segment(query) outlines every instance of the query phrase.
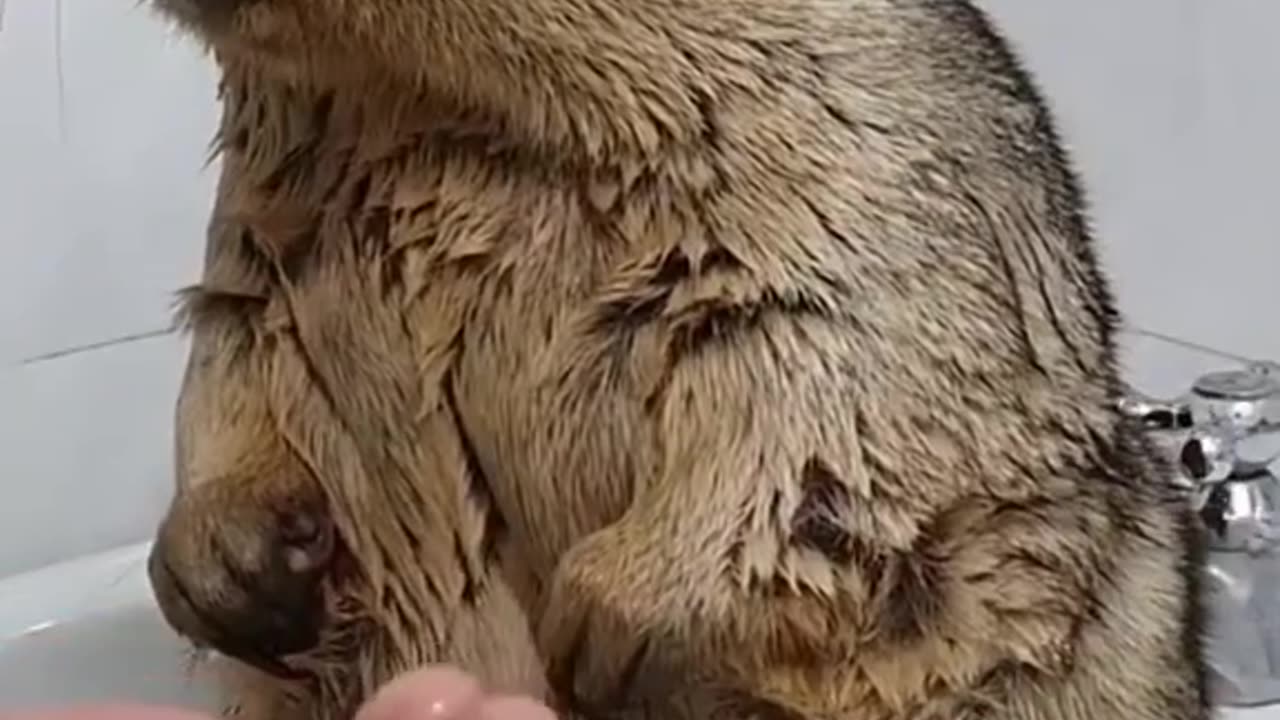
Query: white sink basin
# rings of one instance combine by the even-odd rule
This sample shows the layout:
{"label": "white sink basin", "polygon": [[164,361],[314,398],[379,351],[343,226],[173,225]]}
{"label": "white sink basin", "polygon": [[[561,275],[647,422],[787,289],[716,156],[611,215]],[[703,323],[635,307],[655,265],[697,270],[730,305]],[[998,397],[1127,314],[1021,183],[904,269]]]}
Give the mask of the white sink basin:
{"label": "white sink basin", "polygon": [[139,701],[214,710],[213,689],[186,673],[188,649],[164,623],[154,605],[144,567],[149,544],[140,544],[80,559],[0,580],[0,714],[8,709],[109,700]]}
{"label": "white sink basin", "polygon": [[[213,688],[185,672],[187,648],[165,625],[156,610],[145,573],[145,561],[150,544],[138,544],[0,580],[0,714],[10,709],[107,700],[148,702],[210,710],[215,708]],[[1221,710],[1219,720],[1280,720],[1280,705],[1263,708]]]}

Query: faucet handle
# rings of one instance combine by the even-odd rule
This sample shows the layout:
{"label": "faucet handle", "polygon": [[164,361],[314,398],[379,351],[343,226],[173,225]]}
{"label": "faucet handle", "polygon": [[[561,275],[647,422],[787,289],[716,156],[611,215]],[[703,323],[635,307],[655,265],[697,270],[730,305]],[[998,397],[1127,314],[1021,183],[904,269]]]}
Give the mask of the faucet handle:
{"label": "faucet handle", "polygon": [[1209,373],[1195,380],[1187,399],[1193,427],[1178,456],[1182,469],[1191,479],[1201,484],[1221,482],[1234,477],[1248,477],[1263,472],[1280,457],[1280,375],[1272,366],[1257,364],[1244,369]]}
{"label": "faucet handle", "polygon": [[1167,431],[1191,428],[1194,424],[1191,405],[1186,399],[1160,399],[1132,391],[1117,401],[1117,406],[1123,416],[1138,421],[1145,430]]}
{"label": "faucet handle", "polygon": [[1275,376],[1280,375],[1280,362],[1268,360],[1256,360],[1251,362],[1247,365],[1247,369],[1252,372],[1265,375]]}

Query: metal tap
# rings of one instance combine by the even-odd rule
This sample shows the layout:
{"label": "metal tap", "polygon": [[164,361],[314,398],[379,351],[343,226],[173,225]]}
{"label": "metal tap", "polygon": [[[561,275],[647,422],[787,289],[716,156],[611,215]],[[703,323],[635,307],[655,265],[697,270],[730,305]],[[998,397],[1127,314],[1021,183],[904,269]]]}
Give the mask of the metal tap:
{"label": "metal tap", "polygon": [[1214,372],[1197,378],[1186,395],[1169,401],[1134,395],[1120,401],[1121,411],[1143,423],[1172,454],[1179,479],[1191,491],[1192,501],[1205,526],[1210,550],[1258,552],[1280,543],[1280,481],[1270,468],[1280,459],[1280,365],[1258,364],[1238,370]]}
{"label": "metal tap", "polygon": [[1168,452],[1203,526],[1207,552],[1205,599],[1209,633],[1207,648],[1211,693],[1216,705],[1243,706],[1280,703],[1280,480],[1273,470],[1280,458],[1280,364],[1256,364],[1241,369],[1210,373],[1197,378],[1186,395],[1169,401],[1134,395],[1119,402],[1122,413],[1141,422]]}

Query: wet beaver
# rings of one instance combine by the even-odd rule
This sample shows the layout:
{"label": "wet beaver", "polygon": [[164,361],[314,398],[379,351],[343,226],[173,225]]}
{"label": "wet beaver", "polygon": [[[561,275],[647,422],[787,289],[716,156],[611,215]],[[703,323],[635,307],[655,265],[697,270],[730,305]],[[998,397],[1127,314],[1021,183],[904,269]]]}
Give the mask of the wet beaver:
{"label": "wet beaver", "polygon": [[165,617],[186,636],[235,658],[248,674],[233,684],[245,716],[339,718],[390,675],[427,662],[456,662],[500,689],[545,694],[568,716],[889,720],[1188,720],[1206,718],[1191,518],[1144,438],[1117,414],[1116,313],[1086,225],[1083,196],[1037,89],[977,8],[952,0],[154,0],[209,46],[222,71],[221,176],[202,281],[183,296],[193,347],[177,413],[177,490],[149,566]]}

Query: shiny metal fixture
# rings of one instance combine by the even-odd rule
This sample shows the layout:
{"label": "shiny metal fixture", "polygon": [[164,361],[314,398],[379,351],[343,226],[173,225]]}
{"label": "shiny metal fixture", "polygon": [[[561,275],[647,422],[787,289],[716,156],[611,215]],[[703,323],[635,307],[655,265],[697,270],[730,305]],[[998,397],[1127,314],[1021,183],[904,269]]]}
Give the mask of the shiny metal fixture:
{"label": "shiny metal fixture", "polygon": [[1184,396],[1166,401],[1134,394],[1119,401],[1120,411],[1149,429],[1159,446],[1168,451],[1177,475],[1201,521],[1207,553],[1206,606],[1209,617],[1209,663],[1215,704],[1241,706],[1280,703],[1280,480],[1274,472],[1280,465],[1280,365],[1268,363],[1206,374],[1196,379]]}

